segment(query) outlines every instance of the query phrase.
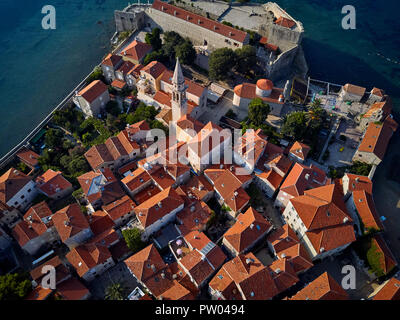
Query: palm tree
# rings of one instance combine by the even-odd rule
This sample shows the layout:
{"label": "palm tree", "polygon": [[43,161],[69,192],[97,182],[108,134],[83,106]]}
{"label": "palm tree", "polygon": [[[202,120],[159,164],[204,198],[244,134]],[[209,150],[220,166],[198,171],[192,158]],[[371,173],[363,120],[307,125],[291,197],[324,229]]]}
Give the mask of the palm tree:
{"label": "palm tree", "polygon": [[119,283],[114,283],[105,289],[105,299],[108,300],[123,300],[125,295],[126,289],[124,286]]}

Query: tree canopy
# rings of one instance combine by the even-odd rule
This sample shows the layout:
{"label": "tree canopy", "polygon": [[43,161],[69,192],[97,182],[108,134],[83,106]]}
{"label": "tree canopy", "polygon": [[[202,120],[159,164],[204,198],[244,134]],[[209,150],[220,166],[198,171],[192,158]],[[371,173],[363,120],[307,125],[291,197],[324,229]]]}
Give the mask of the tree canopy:
{"label": "tree canopy", "polygon": [[304,135],[306,131],[306,126],[307,122],[306,113],[302,111],[298,111],[296,112],[290,113],[286,118],[282,127],[282,134],[289,136],[296,140],[302,140]]}
{"label": "tree canopy", "polygon": [[209,59],[209,74],[210,78],[217,80],[225,80],[228,76],[229,72],[236,64],[236,54],[232,49],[228,48],[220,48],[212,52]]}
{"label": "tree canopy", "polygon": [[249,103],[248,108],[248,113],[249,119],[255,126],[259,126],[265,122],[265,120],[270,112],[270,106],[261,99],[259,98],[255,98]]}
{"label": "tree canopy", "polygon": [[129,249],[133,251],[135,253],[139,251],[145,247],[145,243],[141,240],[141,236],[142,232],[137,228],[133,228],[131,229],[126,229],[122,230],[122,234],[127,245]]}
{"label": "tree canopy", "polygon": [[151,45],[154,51],[156,51],[160,49],[162,45],[162,42],[160,37],[161,31],[159,28],[154,28],[151,33],[147,33],[145,37],[145,41],[146,43]]}
{"label": "tree canopy", "polygon": [[235,51],[236,57],[236,70],[241,73],[246,74],[250,72],[253,69],[257,62],[256,50],[254,46],[248,45],[246,45],[241,48],[240,48]]}
{"label": "tree canopy", "polygon": [[127,293],[127,288],[125,287],[120,283],[114,283],[112,284],[106,288],[105,293],[105,299],[108,300],[123,300],[125,297]]}
{"label": "tree canopy", "polygon": [[185,40],[184,42],[176,47],[176,55],[179,59],[181,63],[188,65],[190,65],[194,63],[196,56],[196,52],[191,41],[189,40]]}
{"label": "tree canopy", "polygon": [[32,285],[30,281],[25,274],[14,273],[12,274],[8,274],[0,276],[0,301],[5,300],[20,300],[24,298],[32,289]]}

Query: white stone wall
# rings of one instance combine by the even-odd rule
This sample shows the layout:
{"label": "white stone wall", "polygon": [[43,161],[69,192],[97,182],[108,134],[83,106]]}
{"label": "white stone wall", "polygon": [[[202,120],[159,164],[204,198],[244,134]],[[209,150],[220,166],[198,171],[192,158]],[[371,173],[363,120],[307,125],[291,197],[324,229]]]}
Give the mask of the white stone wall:
{"label": "white stone wall", "polygon": [[91,281],[98,275],[100,275],[106,271],[106,270],[115,265],[114,261],[113,260],[111,256],[110,258],[106,260],[103,264],[100,264],[91,269],[82,276],[83,279],[87,281]]}
{"label": "white stone wall", "polygon": [[35,183],[32,179],[12,197],[7,203],[8,206],[17,208],[18,209],[23,210],[27,208],[31,203],[38,193]]}

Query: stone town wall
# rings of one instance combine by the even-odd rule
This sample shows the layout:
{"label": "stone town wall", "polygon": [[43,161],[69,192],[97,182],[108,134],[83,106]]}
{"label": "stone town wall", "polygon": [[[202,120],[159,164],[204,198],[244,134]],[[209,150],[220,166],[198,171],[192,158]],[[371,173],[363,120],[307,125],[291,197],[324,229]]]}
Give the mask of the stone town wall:
{"label": "stone town wall", "polygon": [[[205,45],[206,43],[211,50],[219,48],[228,47],[235,49],[242,47],[242,44],[224,36],[190,22],[186,22],[181,19],[151,8],[146,11],[148,17],[146,20],[146,24],[150,23],[151,28],[158,27],[164,31],[173,31],[178,32],[181,36],[190,38],[194,45]],[[244,42],[248,43],[248,39]]]}
{"label": "stone town wall", "polygon": [[143,7],[143,11],[138,12],[124,11],[119,11],[117,9],[114,13],[115,20],[116,26],[116,31],[118,32],[138,30],[142,29],[145,25],[144,24],[146,15]]}

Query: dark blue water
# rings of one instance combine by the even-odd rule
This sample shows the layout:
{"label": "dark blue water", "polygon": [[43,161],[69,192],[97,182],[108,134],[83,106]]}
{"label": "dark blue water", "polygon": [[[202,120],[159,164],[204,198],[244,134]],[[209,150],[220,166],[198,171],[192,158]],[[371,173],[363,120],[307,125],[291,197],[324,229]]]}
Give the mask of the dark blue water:
{"label": "dark blue water", "polygon": [[[0,0],[0,154],[4,154],[16,144],[52,110],[80,81],[99,61],[109,49],[109,40],[114,31],[113,11],[125,7],[129,1],[117,0],[40,0],[30,1]],[[383,88],[397,100],[396,109],[400,110],[400,65],[382,58],[379,53],[394,61],[400,61],[400,19],[397,19],[400,4],[398,0],[375,1],[369,0],[282,0],[277,2],[295,18],[301,20],[305,28],[304,48],[312,77],[342,84],[348,82],[365,86],[369,89],[373,86]],[[341,29],[341,7],[346,4],[353,4],[357,10],[357,29],[349,31]],[[57,11],[57,29],[53,31],[43,30],[41,26],[41,8],[47,4],[54,5]]]}

